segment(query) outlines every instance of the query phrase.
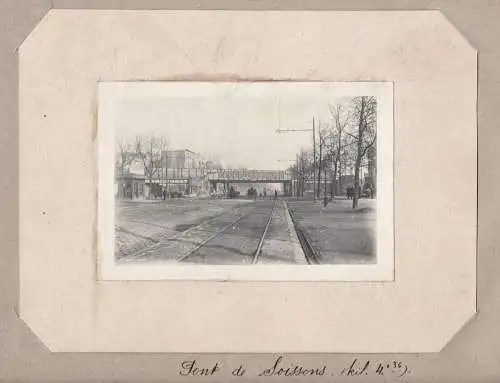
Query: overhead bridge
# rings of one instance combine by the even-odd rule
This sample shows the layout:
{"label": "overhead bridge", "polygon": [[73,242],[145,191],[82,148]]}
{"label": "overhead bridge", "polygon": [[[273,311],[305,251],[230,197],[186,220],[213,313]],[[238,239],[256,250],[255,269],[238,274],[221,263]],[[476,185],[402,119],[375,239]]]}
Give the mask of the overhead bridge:
{"label": "overhead bridge", "polygon": [[182,180],[192,178],[200,178],[211,181],[226,182],[266,183],[271,183],[292,182],[292,176],[289,171],[271,170],[253,170],[231,169],[218,169],[196,168],[188,168],[170,169],[160,168],[158,174],[153,178],[163,180]]}
{"label": "overhead bridge", "polygon": [[153,182],[158,183],[163,186],[176,184],[185,185],[190,189],[193,187],[204,187],[201,185],[207,185],[213,190],[217,190],[217,185],[222,183],[224,190],[230,190],[230,185],[239,183],[256,184],[262,184],[279,183],[284,185],[285,193],[290,194],[292,189],[292,176],[290,172],[278,170],[257,170],[235,169],[218,169],[196,168],[190,168],[168,169],[163,168],[158,170],[158,175],[154,178]]}
{"label": "overhead bridge", "polygon": [[208,180],[212,182],[248,183],[287,183],[292,181],[292,177],[290,173],[286,171],[262,170],[251,170],[229,169],[219,169],[215,170],[209,170],[207,174]]}
{"label": "overhead bridge", "polygon": [[292,177],[290,173],[286,171],[264,170],[253,170],[231,169],[219,169],[213,170],[213,169],[207,174],[207,178],[211,186],[212,190],[217,190],[217,184],[223,184],[224,190],[230,190],[230,185],[243,183],[248,184],[274,184],[278,183],[283,185],[283,190],[286,195],[292,195]]}

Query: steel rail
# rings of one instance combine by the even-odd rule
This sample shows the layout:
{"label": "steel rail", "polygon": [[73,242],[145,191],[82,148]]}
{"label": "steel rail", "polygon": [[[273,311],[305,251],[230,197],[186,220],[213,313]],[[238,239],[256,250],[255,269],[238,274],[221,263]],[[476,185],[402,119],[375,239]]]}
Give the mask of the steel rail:
{"label": "steel rail", "polygon": [[235,224],[251,213],[252,209],[248,209],[246,212],[230,223],[218,231],[208,238],[207,238],[191,249],[187,252],[181,255],[175,259],[176,261],[180,262],[185,260],[202,247],[207,243],[215,238],[219,236]]}
{"label": "steel rail", "polygon": [[262,235],[256,250],[253,256],[253,260],[252,263],[255,264],[257,263],[264,243],[265,237],[275,212],[278,202],[277,198],[275,201],[269,217]]}
{"label": "steel rail", "polygon": [[[122,256],[122,258],[140,258],[143,254],[154,250],[163,246],[168,242],[176,239],[192,231],[199,229],[201,225],[209,224],[219,218],[225,214],[220,213],[212,217],[206,219],[202,219],[200,223],[188,229],[181,232],[176,233],[166,238],[160,240],[156,240],[156,242],[131,254]],[[242,218],[250,213],[250,209],[246,206],[240,209],[243,210],[243,214],[230,224],[234,224]]]}
{"label": "steel rail", "polygon": [[288,210],[293,223],[297,234],[297,238],[298,238],[307,260],[308,264],[320,264],[321,255],[318,249],[315,248],[312,242],[307,233],[300,225],[296,219],[294,215],[293,210],[289,208]]}

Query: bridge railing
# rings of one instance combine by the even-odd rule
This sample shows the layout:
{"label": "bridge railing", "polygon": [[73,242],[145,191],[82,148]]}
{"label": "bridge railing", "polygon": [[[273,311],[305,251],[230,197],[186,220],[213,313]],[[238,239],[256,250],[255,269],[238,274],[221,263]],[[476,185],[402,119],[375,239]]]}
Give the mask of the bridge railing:
{"label": "bridge railing", "polygon": [[208,179],[213,180],[243,181],[247,180],[250,181],[254,180],[271,181],[287,181],[292,179],[292,175],[288,172],[284,171],[254,170],[226,169],[218,169],[207,174]]}
{"label": "bridge railing", "polygon": [[203,168],[160,168],[158,170],[158,174],[156,178],[167,179],[184,179],[198,177],[206,177],[209,169]]}
{"label": "bridge railing", "polygon": [[210,180],[233,181],[243,181],[247,180],[250,182],[258,180],[261,181],[291,181],[293,177],[291,173],[286,171],[262,170],[225,169],[190,168],[171,168],[167,169],[163,168],[159,168],[153,178],[156,179],[177,179],[200,178]]}

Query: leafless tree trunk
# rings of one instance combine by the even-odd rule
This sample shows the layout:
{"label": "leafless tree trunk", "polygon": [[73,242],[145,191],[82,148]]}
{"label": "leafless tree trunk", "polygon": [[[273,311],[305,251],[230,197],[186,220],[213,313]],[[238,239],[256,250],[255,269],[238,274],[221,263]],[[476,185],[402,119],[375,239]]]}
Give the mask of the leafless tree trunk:
{"label": "leafless tree trunk", "polygon": [[356,159],[355,163],[354,186],[354,192],[352,209],[357,208],[359,199],[359,176],[361,160],[362,146],[361,142],[363,132],[362,121],[364,113],[365,105],[364,101],[361,101],[360,121],[358,127],[358,139]]}
{"label": "leafless tree trunk", "polygon": [[330,187],[330,201],[332,201],[335,199],[336,191],[337,180],[338,170],[338,159],[333,159],[332,170],[332,181]]}
{"label": "leafless tree trunk", "polygon": [[[319,153],[318,172],[318,177],[317,192],[317,196],[318,200],[320,198],[321,182],[322,159],[323,139],[323,137],[321,129],[321,125],[319,125],[319,130],[318,128],[319,134]],[[315,171],[315,169],[312,170]]]}
{"label": "leafless tree trunk", "polygon": [[327,166],[324,166],[323,171],[324,169],[324,197],[325,203],[327,200]]}
{"label": "leafless tree trunk", "polygon": [[151,195],[153,184],[153,180],[159,172],[161,168],[162,152],[168,148],[166,137],[160,137],[153,135],[149,136],[136,136],[135,145],[135,151],[143,166],[144,170],[144,174],[149,183],[147,199],[151,199]]}
{"label": "leafless tree trunk", "polygon": [[342,164],[343,163],[339,162],[339,167],[338,172],[339,170],[338,179],[338,192],[340,193],[342,189],[342,178],[343,174],[342,169]]}
{"label": "leafless tree trunk", "polygon": [[301,176],[300,189],[300,193],[301,197],[303,197],[305,189],[305,162],[304,153],[305,152],[301,151],[300,156],[300,168]]}
{"label": "leafless tree trunk", "polygon": [[120,173],[121,184],[118,190],[118,197],[124,198],[126,190],[125,185],[125,175],[127,170],[130,165],[132,160],[131,155],[132,145],[124,140],[117,141],[117,157],[116,169],[119,169]]}
{"label": "leafless tree trunk", "polygon": [[353,98],[355,120],[357,125],[357,135],[352,135],[356,142],[356,154],[354,174],[354,186],[353,209],[357,208],[360,196],[360,168],[362,161],[370,147],[374,145],[376,141],[376,100],[374,97],[363,96]]}
{"label": "leafless tree trunk", "polygon": [[332,167],[333,171],[332,178],[331,193],[330,200],[334,200],[337,186],[336,181],[338,175],[339,181],[339,190],[341,187],[342,165],[342,154],[346,144],[344,134],[344,130],[348,122],[348,115],[345,114],[341,104],[336,104],[335,107],[330,106],[330,111],[331,117],[334,122],[334,126],[331,132],[331,147]]}
{"label": "leafless tree trunk", "polygon": [[[350,174],[350,170],[353,168],[352,163],[353,159],[353,155],[351,152],[354,147],[353,142],[348,142],[350,143],[345,144],[340,156],[339,163],[339,179],[340,177],[339,186],[340,190],[345,186],[344,182],[343,177]],[[347,184],[348,186],[348,181]]]}

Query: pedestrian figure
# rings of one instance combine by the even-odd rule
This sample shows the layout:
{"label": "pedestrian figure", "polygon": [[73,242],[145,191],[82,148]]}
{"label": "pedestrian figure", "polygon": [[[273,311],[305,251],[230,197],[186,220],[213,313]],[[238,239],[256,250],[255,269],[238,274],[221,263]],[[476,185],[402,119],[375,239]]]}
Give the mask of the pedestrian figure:
{"label": "pedestrian figure", "polygon": [[163,191],[163,200],[167,200],[166,199],[167,192],[165,188]]}
{"label": "pedestrian figure", "polygon": [[275,199],[277,199],[278,195],[278,193],[276,189],[275,191]]}

